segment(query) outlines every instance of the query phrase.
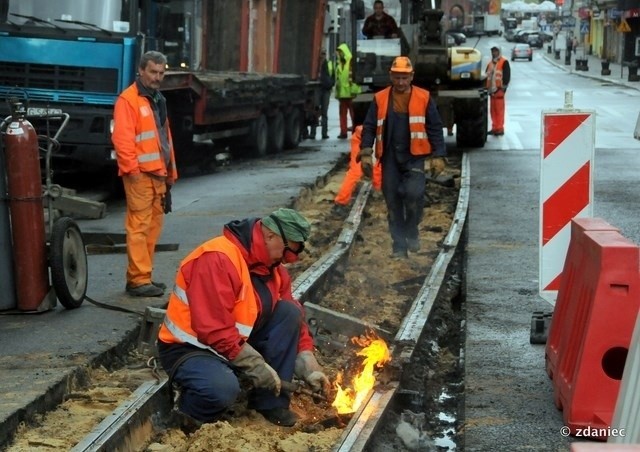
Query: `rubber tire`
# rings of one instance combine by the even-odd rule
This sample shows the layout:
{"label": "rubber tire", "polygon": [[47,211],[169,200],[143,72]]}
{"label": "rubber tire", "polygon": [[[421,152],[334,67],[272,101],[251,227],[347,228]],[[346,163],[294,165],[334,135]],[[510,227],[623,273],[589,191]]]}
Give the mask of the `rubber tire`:
{"label": "rubber tire", "polygon": [[271,154],[276,154],[281,152],[284,148],[285,134],[285,125],[284,116],[279,109],[275,114],[268,119],[268,143],[267,152]]}
{"label": "rubber tire", "polygon": [[487,139],[488,117],[488,109],[486,99],[481,108],[481,113],[478,117],[461,120],[457,122],[456,133],[456,145],[460,148],[466,147],[471,148],[480,148],[484,146]]}
{"label": "rubber tire", "polygon": [[297,148],[301,140],[302,131],[301,114],[300,110],[298,108],[294,108],[285,118],[284,148],[285,149],[293,149]]}
{"label": "rubber tire", "polygon": [[68,309],[78,308],[82,303],[86,295],[88,279],[88,266],[85,245],[79,227],[70,217],[62,217],[54,222],[51,235],[49,254],[49,261],[51,272],[51,277],[54,290],[58,299],[63,306]]}
{"label": "rubber tire", "polygon": [[267,155],[268,143],[268,124],[265,115],[262,114],[254,120],[251,126],[251,130],[247,142],[251,155],[257,157],[263,157]]}

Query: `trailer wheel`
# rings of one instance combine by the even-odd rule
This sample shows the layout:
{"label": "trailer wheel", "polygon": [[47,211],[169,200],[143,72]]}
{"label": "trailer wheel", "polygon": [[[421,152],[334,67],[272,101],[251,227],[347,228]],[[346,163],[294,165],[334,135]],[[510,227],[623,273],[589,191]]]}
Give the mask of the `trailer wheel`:
{"label": "trailer wheel", "polygon": [[299,108],[295,108],[286,116],[285,121],[284,149],[295,149],[299,144],[301,140],[301,132],[302,128],[301,119],[301,114]]}
{"label": "trailer wheel", "polygon": [[473,116],[466,116],[465,118],[457,120],[456,135],[456,145],[459,147],[465,147],[478,148],[484,146],[487,139],[488,117],[488,109],[486,97],[481,97],[480,101],[471,105],[467,105],[466,113],[474,112]]}
{"label": "trailer wheel", "polygon": [[78,226],[70,217],[62,217],[54,223],[51,234],[50,249],[50,258],[51,277],[54,290],[58,299],[65,308],[72,309],[79,307],[82,303],[86,294],[88,278],[88,272],[87,257],[84,242]]}
{"label": "trailer wheel", "polygon": [[266,117],[261,115],[253,121],[248,139],[248,146],[252,154],[257,157],[262,157],[267,154],[268,142],[268,129]]}
{"label": "trailer wheel", "polygon": [[283,150],[285,137],[285,128],[284,117],[281,111],[279,109],[268,121],[268,152],[274,154],[281,152]]}

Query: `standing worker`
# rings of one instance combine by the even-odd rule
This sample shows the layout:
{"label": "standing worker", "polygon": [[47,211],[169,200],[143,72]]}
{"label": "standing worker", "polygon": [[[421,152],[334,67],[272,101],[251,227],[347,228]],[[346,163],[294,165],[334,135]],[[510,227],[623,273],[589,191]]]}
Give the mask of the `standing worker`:
{"label": "standing worker", "polygon": [[[357,125],[351,139],[351,146],[349,166],[339,190],[334,200],[333,212],[339,215],[345,214],[348,210],[348,204],[350,203],[354,189],[363,175],[362,169],[358,159],[360,151],[362,132],[362,125]],[[374,190],[381,191],[382,178],[381,165],[377,161],[372,170],[372,185]]]}
{"label": "standing worker", "polygon": [[490,97],[490,111],[492,127],[487,134],[497,136],[504,136],[505,96],[510,79],[510,66],[508,60],[502,56],[499,47],[495,46],[491,48],[492,59],[488,64],[486,70],[486,84]]}
{"label": "standing worker", "polygon": [[398,38],[398,27],[395,19],[384,11],[384,3],[380,0],[376,0],[373,4],[374,13],[366,18],[361,32],[369,39],[382,38]]}
{"label": "standing worker", "polygon": [[[328,139],[328,110],[332,89],[335,83],[333,62],[327,58],[327,51],[323,48],[320,53],[320,57],[319,74],[318,78],[320,83],[321,92],[320,103],[320,111],[321,123],[322,139]],[[315,136],[317,123],[314,123],[311,128],[310,138],[315,140]]]}
{"label": "standing worker", "polygon": [[328,392],[329,381],[313,354],[313,341],[305,321],[303,307],[293,298],[290,275],[282,264],[296,262],[310,233],[310,226],[307,220],[295,210],[281,208],[266,217],[232,221],[224,226],[222,235],[201,244],[183,260],[178,271],[173,292],[170,297],[164,322],[158,335],[158,349],[161,363],[179,389],[178,411],[198,422],[213,422],[236,400],[240,392],[239,374],[246,376],[254,386],[249,395],[249,407],[259,412],[272,423],[284,426],[293,426],[298,418],[289,408],[291,394],[281,392],[281,381],[290,381],[294,375],[306,381],[314,390]]}
{"label": "standing worker", "polygon": [[338,139],[346,139],[348,131],[347,115],[350,115],[352,126],[353,128],[353,121],[354,115],[352,99],[353,99],[352,88],[352,55],[347,43],[343,43],[338,46],[336,52],[337,58],[335,70],[336,82],[336,92],[335,96],[339,102],[340,133]]}
{"label": "standing worker", "polygon": [[425,174],[425,165],[429,164],[431,174],[434,178],[444,170],[446,151],[443,134],[443,124],[434,101],[427,90],[411,85],[413,78],[413,68],[409,58],[401,56],[395,58],[390,69],[391,86],[376,93],[364,120],[361,147],[359,157],[364,175],[371,178],[373,161],[373,145],[375,140],[375,154],[382,167],[382,189],[388,212],[388,221],[392,242],[392,257],[405,259],[408,255],[407,251],[417,252],[420,248],[418,227],[423,215],[426,179]]}
{"label": "standing worker", "polygon": [[177,179],[174,151],[168,119],[166,100],[159,90],[165,71],[167,59],[161,52],[149,51],[142,55],[139,66],[139,75],[135,82],[122,92],[116,102],[114,110],[114,125],[112,140],[116,152],[119,174],[122,178],[126,196],[127,210],[125,222],[128,263],[126,275],[126,292],[132,296],[155,297],[163,295],[167,285],[152,280],[154,249],[162,230],[164,214],[171,211],[170,189]]}

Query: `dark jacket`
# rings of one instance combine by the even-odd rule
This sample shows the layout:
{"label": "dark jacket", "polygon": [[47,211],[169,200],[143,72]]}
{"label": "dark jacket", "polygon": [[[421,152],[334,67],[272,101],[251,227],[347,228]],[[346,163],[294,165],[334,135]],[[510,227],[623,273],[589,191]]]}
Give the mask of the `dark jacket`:
{"label": "dark jacket", "polygon": [[320,63],[320,72],[319,79],[321,86],[322,90],[328,91],[332,89],[335,83],[334,72],[333,68],[334,66],[332,61],[325,59]]}
{"label": "dark jacket", "polygon": [[[427,108],[426,117],[426,126],[428,139],[431,145],[432,152],[430,155],[435,157],[446,156],[446,149],[442,130],[443,124],[436,105],[432,96],[430,96]],[[376,132],[378,108],[375,99],[371,103],[363,123],[361,148],[373,147]],[[384,143],[385,148],[388,144],[387,141],[387,135],[385,132]],[[388,106],[391,110],[393,103],[391,99]]]}

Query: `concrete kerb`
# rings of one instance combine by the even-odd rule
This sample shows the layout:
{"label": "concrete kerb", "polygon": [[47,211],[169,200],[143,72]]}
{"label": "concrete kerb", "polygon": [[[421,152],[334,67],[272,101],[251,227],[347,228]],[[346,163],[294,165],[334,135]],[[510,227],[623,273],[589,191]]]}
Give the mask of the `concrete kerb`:
{"label": "concrete kerb", "polygon": [[[624,87],[640,90],[640,82],[630,82],[618,77],[614,77],[614,74],[618,73],[621,65],[616,63],[610,63],[611,76],[604,76],[588,71],[577,71],[570,65],[565,65],[563,60],[556,60],[546,54],[542,55],[548,62],[557,67],[562,69],[566,72],[583,77]],[[601,59],[591,55],[592,56],[587,56],[590,67],[595,67],[600,68]],[[575,58],[571,61],[575,63]]]}
{"label": "concrete kerb", "polygon": [[37,415],[45,413],[54,409],[62,403],[73,390],[79,387],[86,387],[90,381],[89,370],[102,366],[109,366],[121,359],[134,347],[139,335],[140,325],[126,332],[122,338],[114,345],[106,349],[85,363],[69,369],[56,381],[49,384],[40,396],[36,397],[24,406],[14,411],[0,421],[0,450],[13,439],[21,423],[29,422]]}

